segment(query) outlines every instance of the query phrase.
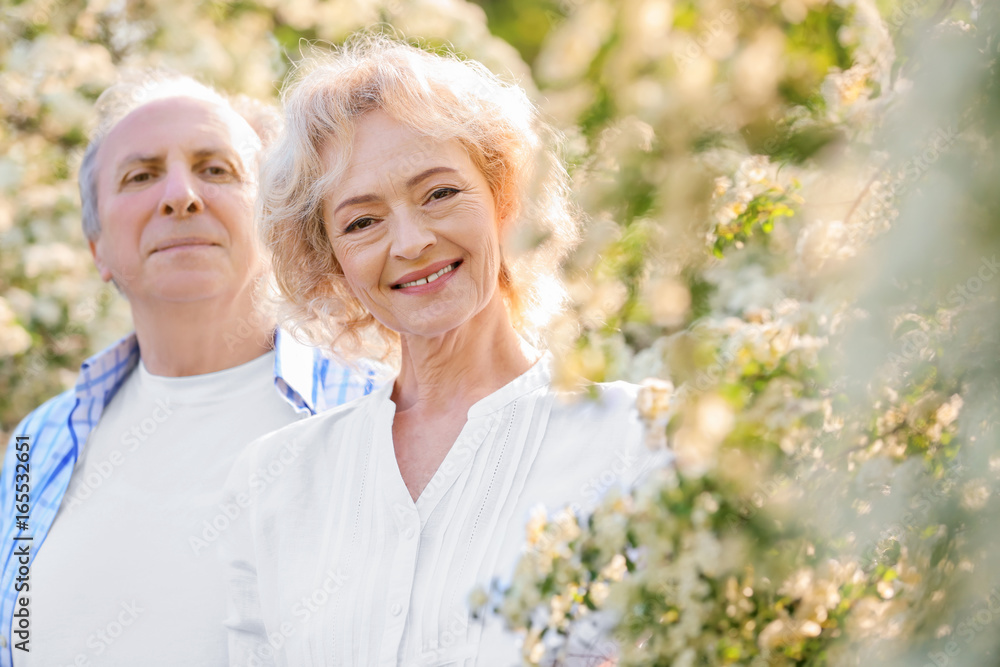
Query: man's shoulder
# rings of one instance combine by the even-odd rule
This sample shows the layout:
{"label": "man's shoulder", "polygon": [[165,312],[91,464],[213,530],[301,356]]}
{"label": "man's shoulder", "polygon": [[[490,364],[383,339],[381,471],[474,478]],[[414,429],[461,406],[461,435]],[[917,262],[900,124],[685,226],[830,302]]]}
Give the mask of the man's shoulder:
{"label": "man's shoulder", "polygon": [[[27,437],[30,447],[32,462],[42,470],[51,462],[59,459],[65,444],[73,437],[69,430],[69,419],[77,403],[75,392],[70,389],[50,399],[28,414],[15,428],[11,435],[11,442],[18,437]],[[8,447],[5,456],[5,469],[9,458],[14,455],[14,447]]]}
{"label": "man's shoulder", "polygon": [[14,435],[28,435],[37,437],[52,429],[60,429],[67,426],[69,417],[78,402],[74,389],[69,389],[48,400],[40,406],[29,413],[17,426]]}
{"label": "man's shoulder", "polygon": [[321,413],[369,393],[381,386],[394,375],[391,367],[378,361],[362,358],[349,361],[338,356],[328,349],[309,345],[298,340],[290,333],[278,328],[275,335],[275,345],[277,357],[276,372],[279,378],[308,404],[314,412]]}

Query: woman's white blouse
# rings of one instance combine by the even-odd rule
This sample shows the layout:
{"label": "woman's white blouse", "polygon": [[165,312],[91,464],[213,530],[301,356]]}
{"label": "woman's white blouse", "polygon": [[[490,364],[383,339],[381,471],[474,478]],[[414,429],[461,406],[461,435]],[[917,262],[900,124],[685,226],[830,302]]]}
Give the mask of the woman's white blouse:
{"label": "woman's white blouse", "polygon": [[395,409],[391,382],[371,395],[291,425],[254,442],[238,462],[230,478],[219,525],[229,590],[230,665],[283,665],[302,667],[325,665],[519,665],[518,639],[494,615],[469,612],[469,594],[477,585],[488,589],[492,580],[509,581],[526,538],[524,531],[531,509],[542,503],[551,513],[570,505],[585,512],[612,486],[626,486],[649,469],[667,462],[668,454],[647,451],[635,405],[636,386],[623,383],[598,384],[598,398],[568,402],[551,388],[548,356],[523,375],[470,407],[464,429],[416,503],[412,501],[396,464],[391,430]]}

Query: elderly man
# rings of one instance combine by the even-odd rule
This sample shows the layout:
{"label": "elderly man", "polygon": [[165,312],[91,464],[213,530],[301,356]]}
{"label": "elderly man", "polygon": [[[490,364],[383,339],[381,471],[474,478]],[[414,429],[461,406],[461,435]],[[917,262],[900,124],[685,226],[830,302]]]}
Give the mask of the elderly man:
{"label": "elderly man", "polygon": [[[226,664],[225,597],[214,551],[217,539],[253,501],[222,503],[221,487],[236,455],[256,437],[373,389],[375,367],[352,369],[282,334],[256,309],[254,295],[266,267],[252,227],[258,153],[274,130],[275,115],[258,104],[228,99],[185,76],[149,74],[109,89],[98,102],[99,126],[87,150],[80,173],[84,228],[100,277],[115,284],[131,307],[136,332],[84,363],[77,386],[33,411],[15,430],[2,473],[2,596],[0,611],[0,667],[29,665],[216,666]],[[301,453],[294,444],[257,476],[261,490]]]}

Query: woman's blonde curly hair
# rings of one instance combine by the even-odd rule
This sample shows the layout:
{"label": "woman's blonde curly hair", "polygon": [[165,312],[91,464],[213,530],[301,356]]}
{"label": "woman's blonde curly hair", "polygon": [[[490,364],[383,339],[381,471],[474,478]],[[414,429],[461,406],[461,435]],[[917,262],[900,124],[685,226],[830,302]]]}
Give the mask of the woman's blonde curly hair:
{"label": "woman's blonde curly hair", "polygon": [[[495,199],[498,220],[516,222],[517,239],[507,241],[497,280],[515,328],[536,342],[539,330],[562,302],[563,291],[556,276],[559,264],[578,239],[578,221],[568,198],[567,174],[554,149],[558,134],[541,119],[521,87],[505,83],[479,63],[450,54],[437,55],[382,35],[361,35],[331,53],[305,58],[283,95],[286,126],[262,166],[257,216],[263,241],[272,253],[278,318],[299,337],[313,344],[328,346],[346,358],[380,356],[375,346],[381,342],[383,360],[398,351],[398,335],[382,325],[352,296],[326,233],[321,204],[335,189],[350,159],[357,120],[369,111],[380,110],[418,133],[435,139],[460,141],[484,176]],[[512,254],[514,244],[525,249]]]}

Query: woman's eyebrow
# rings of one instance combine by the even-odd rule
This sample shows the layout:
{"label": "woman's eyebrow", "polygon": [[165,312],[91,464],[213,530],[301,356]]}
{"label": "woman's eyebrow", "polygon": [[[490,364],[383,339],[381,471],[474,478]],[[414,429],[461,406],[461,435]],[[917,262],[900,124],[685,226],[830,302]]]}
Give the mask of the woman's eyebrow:
{"label": "woman's eyebrow", "polygon": [[372,194],[366,194],[349,198],[341,202],[334,211],[335,214],[345,207],[357,204],[369,203],[377,200],[378,198]]}
{"label": "woman's eyebrow", "polygon": [[457,170],[450,167],[439,166],[430,168],[410,178],[406,183],[407,187],[412,187],[432,175],[439,173],[451,172],[452,173],[457,173]]}
{"label": "woman's eyebrow", "polygon": [[[406,187],[412,187],[430,176],[440,173],[459,173],[455,168],[441,166],[439,167],[433,167],[423,171],[407,180]],[[334,213],[335,214],[345,207],[357,204],[361,204],[370,203],[378,200],[377,196],[373,194],[366,194],[348,198],[344,200],[335,208]]]}

